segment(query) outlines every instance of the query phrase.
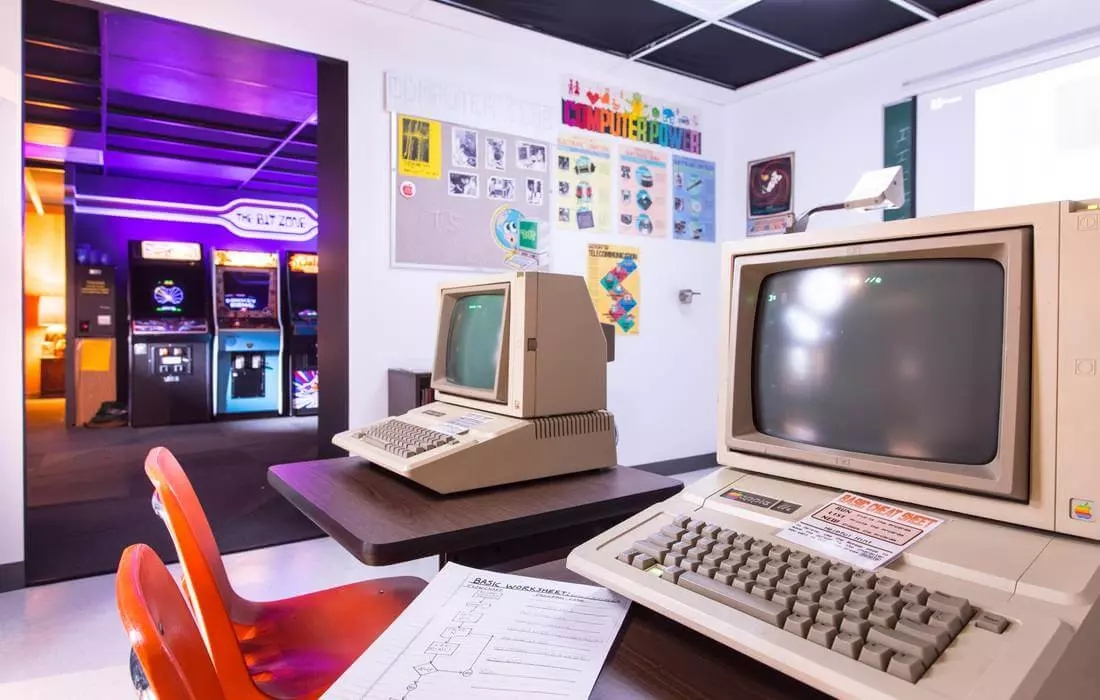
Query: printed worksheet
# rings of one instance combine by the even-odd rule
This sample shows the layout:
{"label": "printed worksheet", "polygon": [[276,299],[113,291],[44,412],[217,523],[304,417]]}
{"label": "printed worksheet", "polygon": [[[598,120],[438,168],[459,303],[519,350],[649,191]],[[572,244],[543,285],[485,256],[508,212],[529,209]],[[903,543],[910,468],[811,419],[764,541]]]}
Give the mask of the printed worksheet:
{"label": "printed worksheet", "polygon": [[628,610],[629,601],[603,588],[480,571],[449,562],[417,598],[324,695],[322,700],[457,700],[463,698],[588,698]]}

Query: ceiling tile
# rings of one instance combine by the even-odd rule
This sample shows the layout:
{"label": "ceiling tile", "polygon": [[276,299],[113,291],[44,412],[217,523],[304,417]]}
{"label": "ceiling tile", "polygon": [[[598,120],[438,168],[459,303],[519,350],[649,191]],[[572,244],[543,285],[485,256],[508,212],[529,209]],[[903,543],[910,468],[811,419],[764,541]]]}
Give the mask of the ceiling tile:
{"label": "ceiling tile", "polygon": [[640,62],[694,76],[732,88],[736,88],[771,76],[809,62],[804,58],[717,26],[709,26],[647,55]]}
{"label": "ceiling tile", "polygon": [[726,18],[745,27],[763,32],[822,55],[829,55],[881,37],[921,22],[920,17],[886,0],[762,0]]}
{"label": "ceiling tile", "polygon": [[480,12],[509,23],[534,30],[564,40],[624,56],[631,54],[662,38],[695,24],[698,20],[692,16],[651,0],[538,0],[441,0],[451,5]]}
{"label": "ceiling tile", "polygon": [[940,16],[973,5],[977,4],[983,0],[916,0],[921,5]]}

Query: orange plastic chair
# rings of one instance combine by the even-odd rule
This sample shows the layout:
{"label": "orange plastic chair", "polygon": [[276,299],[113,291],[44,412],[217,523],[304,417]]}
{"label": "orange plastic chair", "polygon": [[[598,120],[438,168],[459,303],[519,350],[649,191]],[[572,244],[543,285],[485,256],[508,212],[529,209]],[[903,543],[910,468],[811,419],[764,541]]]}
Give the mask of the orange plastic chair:
{"label": "orange plastic chair", "polygon": [[427,584],[414,576],[377,579],[271,602],[253,602],[238,596],[230,585],[214,536],[192,486],[174,456],[165,447],[151,449],[145,461],[145,471],[155,487],[154,508],[167,525],[184,571],[184,587],[226,696],[235,700],[253,698],[310,699],[319,697],[393,621]]}
{"label": "orange plastic chair", "polygon": [[144,691],[149,690],[160,700],[226,700],[197,626],[172,576],[151,548],[141,543],[127,548],[121,557],[116,582],[116,596],[119,613],[131,643],[131,675],[136,689],[144,698]]}

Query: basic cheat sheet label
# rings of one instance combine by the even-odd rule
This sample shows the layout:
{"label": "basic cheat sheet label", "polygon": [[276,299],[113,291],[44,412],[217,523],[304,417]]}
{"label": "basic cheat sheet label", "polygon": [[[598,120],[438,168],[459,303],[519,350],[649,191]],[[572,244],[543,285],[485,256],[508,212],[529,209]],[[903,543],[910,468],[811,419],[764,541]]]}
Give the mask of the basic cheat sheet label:
{"label": "basic cheat sheet label", "polygon": [[779,536],[791,542],[818,550],[827,556],[866,570],[873,570],[888,562],[944,521],[937,518],[849,493],[844,493],[815,512],[792,524],[780,532]]}

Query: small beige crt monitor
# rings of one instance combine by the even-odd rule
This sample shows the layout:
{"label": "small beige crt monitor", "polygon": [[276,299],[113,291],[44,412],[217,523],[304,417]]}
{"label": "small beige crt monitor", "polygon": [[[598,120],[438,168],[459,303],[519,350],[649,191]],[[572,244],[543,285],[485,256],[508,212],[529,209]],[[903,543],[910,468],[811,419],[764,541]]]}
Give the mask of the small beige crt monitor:
{"label": "small beige crt monitor", "polygon": [[332,443],[442,494],[617,465],[613,415],[606,410],[606,365],[612,356],[614,337],[601,325],[582,277],[540,272],[513,272],[441,287],[438,338],[431,380],[437,401],[395,417],[335,436]]}
{"label": "small beige crt monitor", "polygon": [[826,693],[846,699],[1100,698],[1100,466],[1100,202],[1063,202],[738,241],[723,245],[717,453],[722,468],[572,551],[569,568]]}

